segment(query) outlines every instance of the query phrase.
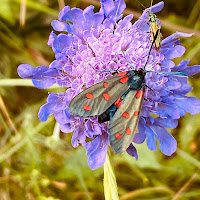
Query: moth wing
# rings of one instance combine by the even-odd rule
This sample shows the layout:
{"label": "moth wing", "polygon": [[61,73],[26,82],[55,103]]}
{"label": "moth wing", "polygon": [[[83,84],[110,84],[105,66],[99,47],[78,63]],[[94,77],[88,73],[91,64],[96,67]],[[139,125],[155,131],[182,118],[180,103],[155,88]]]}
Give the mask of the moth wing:
{"label": "moth wing", "polygon": [[132,141],[134,136],[135,130],[137,126],[139,120],[140,112],[142,105],[144,90],[144,88],[143,88],[139,90],[130,90],[127,95],[123,102],[114,115],[109,124],[109,135],[111,148],[112,148],[115,154],[120,154],[126,151],[127,147],[128,148]]}
{"label": "moth wing", "polygon": [[111,106],[115,101],[127,91],[129,87],[128,81],[129,75],[128,77],[128,72],[123,72],[102,81],[88,88],[73,98],[69,105],[68,109],[72,114],[85,117],[90,116],[94,116],[99,115],[101,114]]}

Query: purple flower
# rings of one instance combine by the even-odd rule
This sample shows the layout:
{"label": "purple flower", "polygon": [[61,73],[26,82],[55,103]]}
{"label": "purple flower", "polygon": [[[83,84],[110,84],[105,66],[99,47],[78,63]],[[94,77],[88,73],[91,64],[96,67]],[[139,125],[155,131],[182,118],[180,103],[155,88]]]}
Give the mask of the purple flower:
{"label": "purple flower", "polygon": [[[96,169],[104,164],[109,143],[108,134],[108,122],[101,124],[98,123],[97,117],[83,118],[71,115],[67,109],[70,102],[76,95],[86,88],[111,76],[112,74],[108,72],[99,72],[96,70],[107,70],[119,72],[142,68],[146,62],[150,46],[150,36],[148,32],[149,26],[146,22],[148,18],[148,9],[145,10],[140,19],[133,24],[131,22],[133,15],[128,15],[122,19],[122,12],[126,6],[123,0],[101,0],[101,8],[99,12],[93,13],[94,6],[90,6],[83,10],[67,6],[59,13],[59,19],[52,22],[53,29],[60,34],[51,33],[49,39],[48,43],[52,48],[55,54],[55,60],[51,63],[49,67],[41,66],[35,68],[29,65],[23,64],[18,67],[18,72],[21,77],[32,79],[35,86],[39,88],[47,88],[56,83],[61,86],[66,88],[66,93],[50,93],[46,104],[41,107],[38,115],[41,121],[46,121],[49,115],[53,114],[60,125],[62,131],[68,133],[73,132],[72,144],[75,148],[80,144],[86,147],[89,158],[88,163],[91,169]],[[187,97],[186,94],[192,89],[187,82],[187,77],[177,76],[166,74],[148,72],[145,77],[146,83],[152,90],[146,89],[145,97],[148,101],[144,101],[138,127],[139,132],[134,135],[133,143],[142,143],[146,140],[147,145],[151,151],[157,149],[156,142],[156,138],[158,140],[160,149],[164,154],[169,156],[175,152],[178,144],[174,138],[165,128],[176,128],[178,123],[177,120],[187,112],[194,114],[200,112],[200,101],[194,97]],[[172,72],[180,71],[190,75],[197,74],[200,70],[200,66],[187,66],[190,62],[184,60],[176,66],[172,59],[176,57],[180,57],[184,54],[185,49],[180,43],[178,36],[185,37],[189,37],[193,34],[187,34],[177,32],[163,40],[159,52],[153,48],[146,68],[147,71]],[[127,150],[130,155],[138,158],[136,148],[131,144]],[[165,3],[161,2],[152,7],[151,11],[156,12],[160,11],[163,7]],[[93,139],[90,142],[86,142],[86,138]],[[152,117],[152,113],[158,117]]]}

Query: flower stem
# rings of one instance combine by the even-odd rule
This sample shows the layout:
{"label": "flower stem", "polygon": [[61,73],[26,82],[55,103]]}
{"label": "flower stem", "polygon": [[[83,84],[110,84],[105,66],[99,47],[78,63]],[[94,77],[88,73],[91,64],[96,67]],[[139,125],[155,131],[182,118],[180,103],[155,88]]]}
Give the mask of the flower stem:
{"label": "flower stem", "polygon": [[[10,87],[23,86],[31,87],[35,87],[32,82],[32,80],[28,79],[1,79],[0,82],[0,86]],[[59,88],[62,87],[56,84],[54,84],[54,85],[49,88],[52,89]]]}
{"label": "flower stem", "polygon": [[117,200],[119,199],[117,189],[117,185],[115,176],[114,171],[112,165],[110,161],[109,155],[107,152],[106,159],[106,160],[104,164],[104,190],[105,200]]}

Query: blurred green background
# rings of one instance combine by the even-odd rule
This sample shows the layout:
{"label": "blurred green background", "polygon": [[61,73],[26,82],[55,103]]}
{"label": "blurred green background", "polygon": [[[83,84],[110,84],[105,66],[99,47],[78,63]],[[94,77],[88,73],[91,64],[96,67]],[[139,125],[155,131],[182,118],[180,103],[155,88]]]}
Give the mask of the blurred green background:
{"label": "blurred green background", "polygon": [[[54,88],[47,90],[40,90],[31,86],[31,81],[18,79],[17,68],[19,64],[26,63],[34,66],[47,65],[55,59],[51,48],[47,45],[48,37],[52,29],[50,24],[52,20],[57,18],[60,9],[65,5],[84,8],[91,4],[96,6],[96,12],[99,8],[99,1],[93,0],[75,0],[71,1],[57,0],[0,0],[0,118],[0,200],[22,200],[26,199],[33,200],[37,199],[42,200],[81,200],[90,199],[99,200],[104,199],[103,186],[103,167],[93,171],[88,166],[86,152],[82,146],[74,150],[71,145],[71,134],[60,133],[59,127],[52,116],[45,122],[40,122],[37,115],[40,106],[45,103],[49,90],[58,92],[61,90]],[[187,113],[179,122],[179,126],[174,130],[170,130],[178,142],[178,151],[170,157],[165,156],[158,150],[153,152],[147,149],[146,144],[137,145],[139,156],[138,161],[126,154],[122,155],[112,155],[112,161],[116,175],[120,199],[155,200],[193,200],[200,199],[200,119],[200,114],[193,116]],[[162,32],[165,38],[176,31],[195,33],[194,37],[181,39],[182,44],[188,49],[183,57],[173,60],[178,64],[181,59],[191,59],[191,65],[200,64],[200,0],[166,0],[164,9],[156,15],[162,20]],[[142,13],[143,7],[134,0],[126,0],[128,9],[123,14],[135,13],[136,18]],[[200,98],[200,75],[196,75],[188,79],[194,89],[190,94]],[[146,7],[150,6],[150,0],[140,0]],[[154,4],[159,2],[155,0]]]}

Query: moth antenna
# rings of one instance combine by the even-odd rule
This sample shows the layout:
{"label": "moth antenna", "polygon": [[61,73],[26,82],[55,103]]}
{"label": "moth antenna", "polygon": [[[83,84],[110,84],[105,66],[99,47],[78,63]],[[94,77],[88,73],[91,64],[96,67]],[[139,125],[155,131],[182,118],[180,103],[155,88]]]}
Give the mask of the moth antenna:
{"label": "moth antenna", "polygon": [[188,77],[188,75],[183,72],[167,72],[153,71],[149,71],[147,72],[151,72],[159,74],[162,74],[165,75],[163,74],[170,75],[181,77]]}
{"label": "moth antenna", "polygon": [[135,68],[136,67],[127,60],[125,55],[123,51],[122,50],[122,54],[129,66],[133,68],[134,70]]}
{"label": "moth antenna", "polygon": [[146,8],[140,1],[136,0],[142,7],[143,5],[143,9],[144,7],[146,10]]}

